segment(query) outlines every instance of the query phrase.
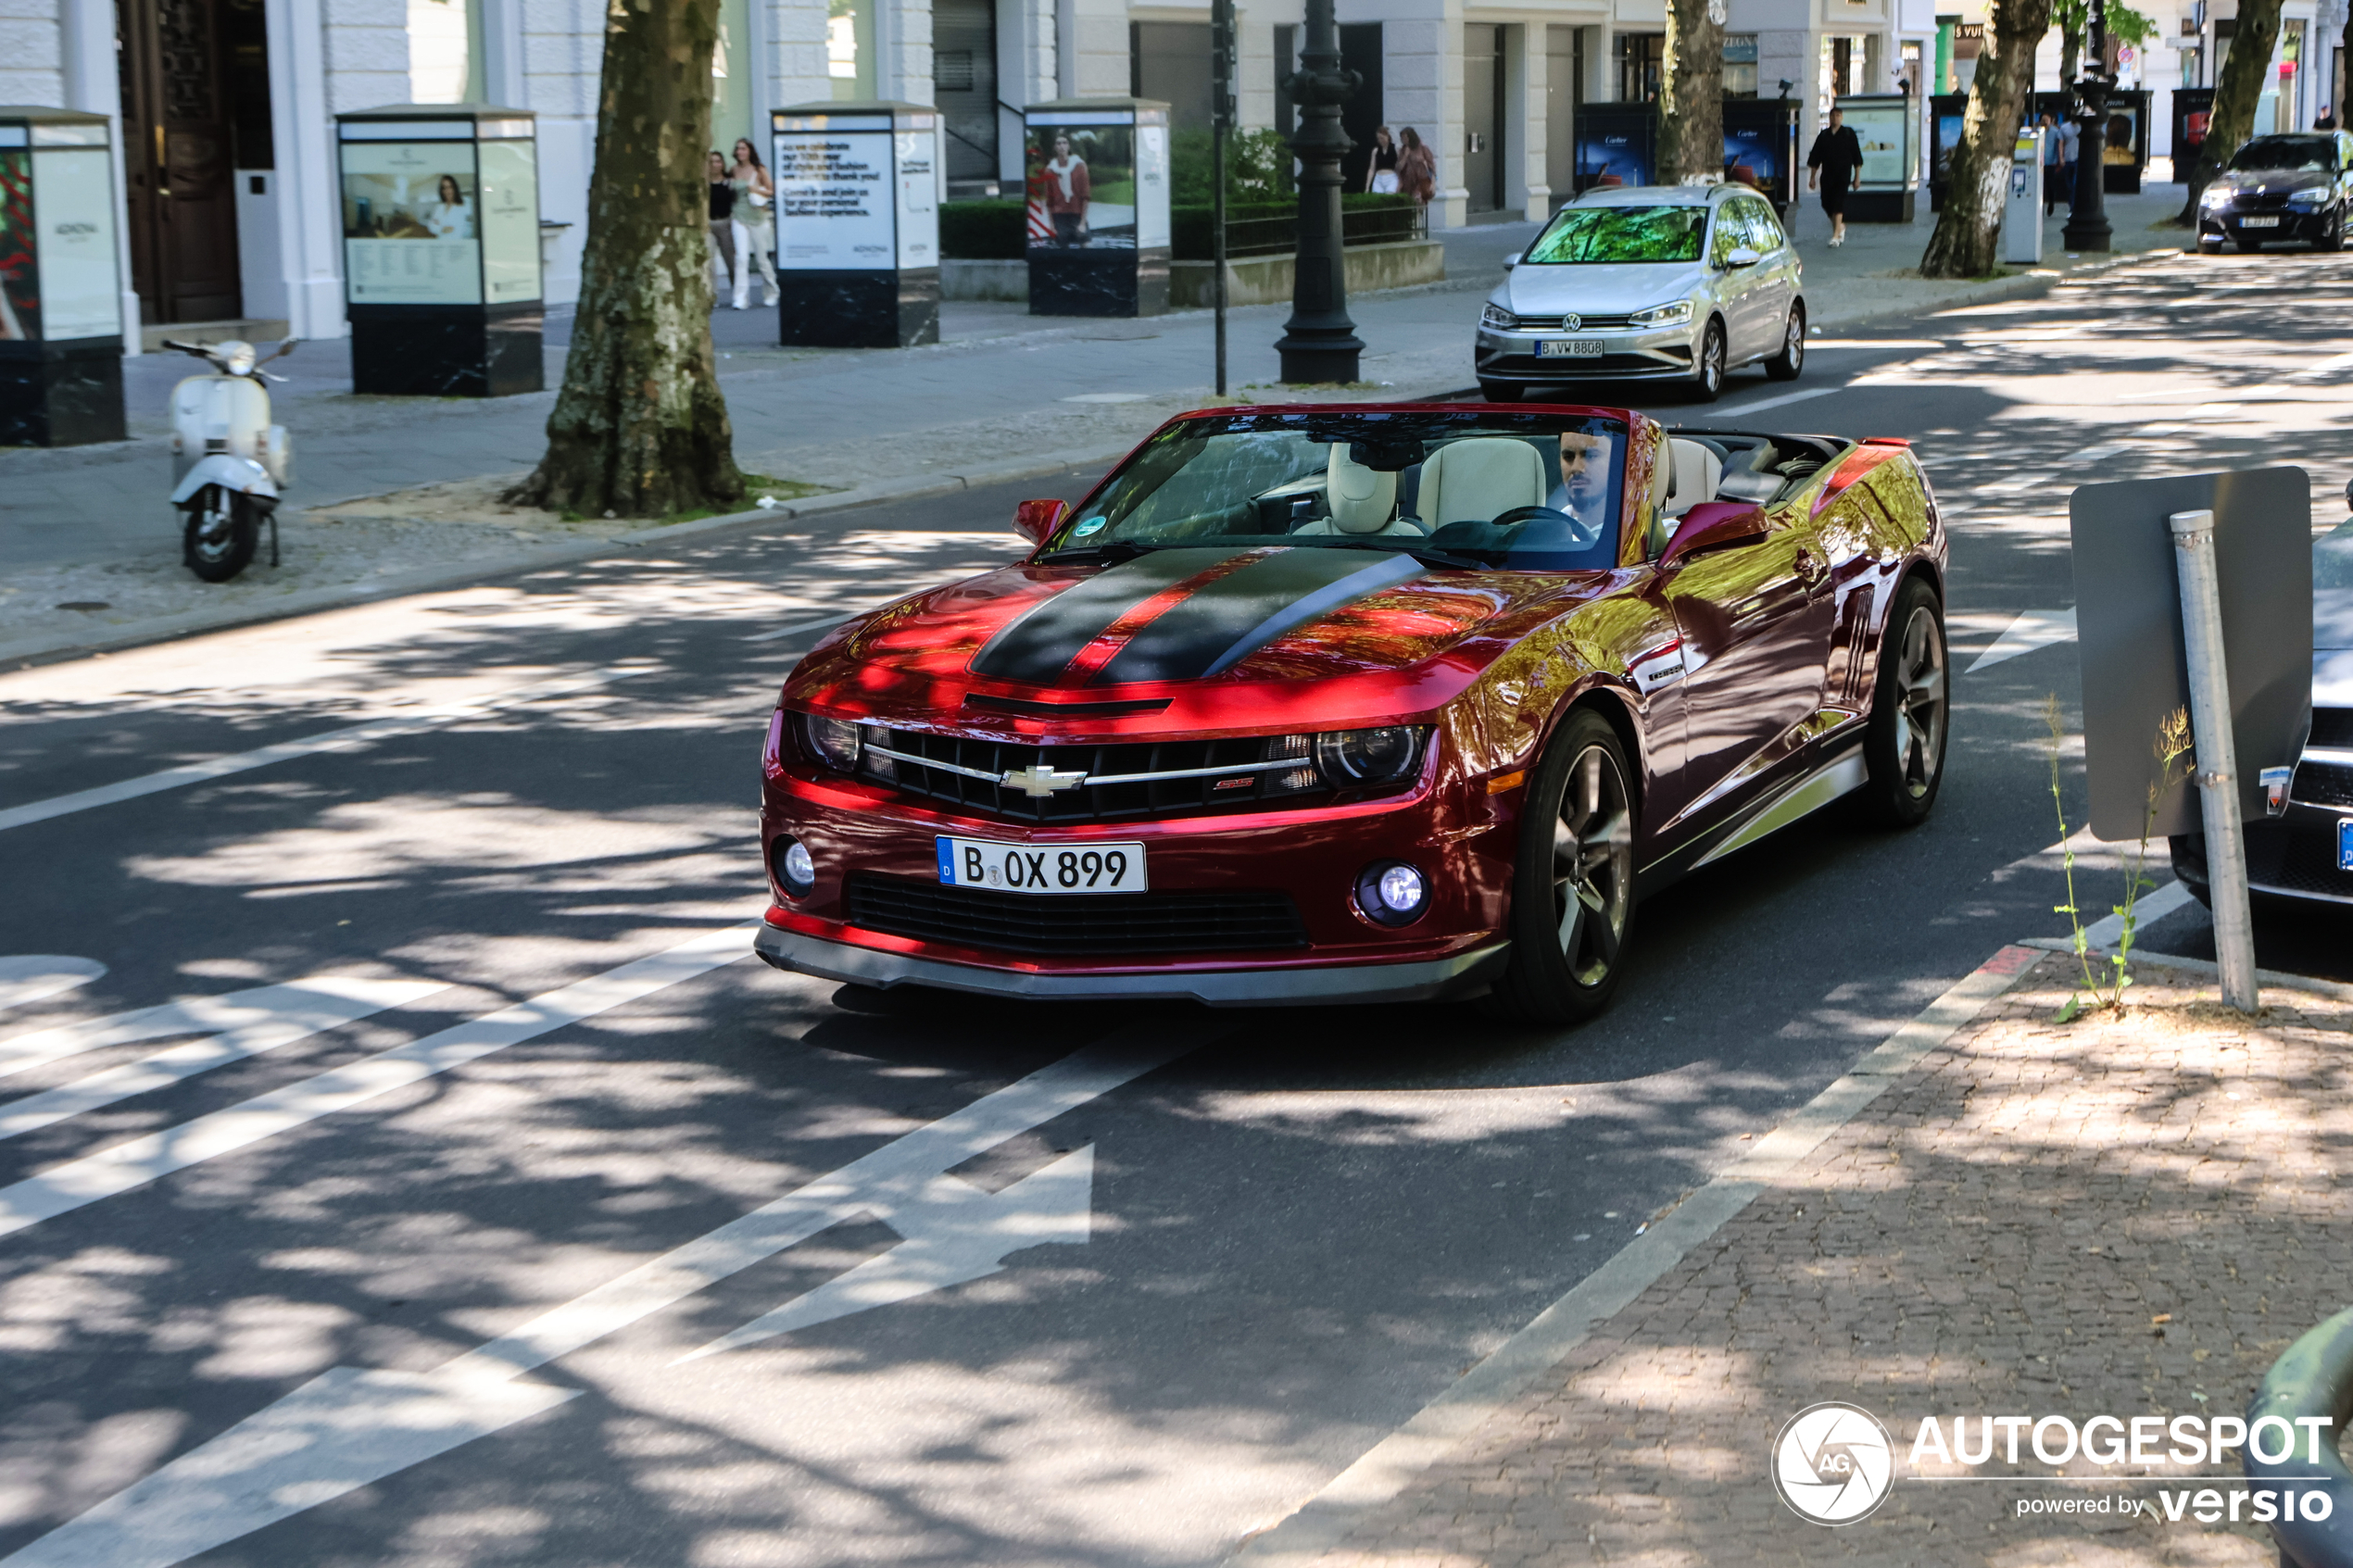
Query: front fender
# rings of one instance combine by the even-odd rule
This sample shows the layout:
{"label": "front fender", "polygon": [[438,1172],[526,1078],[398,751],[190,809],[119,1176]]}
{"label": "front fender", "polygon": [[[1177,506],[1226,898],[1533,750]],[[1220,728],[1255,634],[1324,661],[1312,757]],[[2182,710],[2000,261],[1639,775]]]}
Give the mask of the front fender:
{"label": "front fender", "polygon": [[207,486],[218,485],[232,493],[265,497],[274,502],[280,492],[264,466],[256,460],[217,452],[207,456],[189,469],[170,497],[174,506],[182,505]]}

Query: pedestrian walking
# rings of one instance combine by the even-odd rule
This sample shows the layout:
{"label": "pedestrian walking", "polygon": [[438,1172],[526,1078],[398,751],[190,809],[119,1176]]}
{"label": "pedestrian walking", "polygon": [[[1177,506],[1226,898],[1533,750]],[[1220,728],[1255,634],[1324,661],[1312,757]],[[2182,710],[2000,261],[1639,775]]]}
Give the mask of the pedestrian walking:
{"label": "pedestrian walking", "polygon": [[1845,237],[1844,207],[1847,192],[1864,160],[1856,133],[1843,122],[1843,111],[1834,107],[1808,154],[1808,189],[1819,189],[1821,205],[1831,224],[1831,247],[1842,247]]}
{"label": "pedestrian walking", "polygon": [[2061,116],[2058,120],[2057,132],[2060,149],[2060,172],[2061,200],[2068,202],[2071,207],[2081,132],[2071,116]]}
{"label": "pedestrian walking", "polygon": [[736,162],[728,179],[733,199],[731,221],[734,279],[733,308],[747,309],[752,271],[755,266],[763,284],[763,306],[775,306],[780,293],[774,269],[774,182],[749,138],[735,143]]}
{"label": "pedestrian walking", "polygon": [[728,288],[728,257],[734,246],[730,229],[735,194],[729,181],[729,169],[724,156],[714,148],[708,155],[709,207],[707,234],[711,266],[714,303]]}
{"label": "pedestrian walking", "polygon": [[2043,132],[2042,172],[2046,218],[2055,211],[2057,203],[2065,196],[2060,169],[2061,144],[2054,117],[2047,111],[2039,118],[2039,127]]}
{"label": "pedestrian walking", "polygon": [[1394,194],[1400,191],[1399,151],[1386,125],[1377,128],[1367,168],[1365,191],[1374,194]]}
{"label": "pedestrian walking", "polygon": [[1419,206],[1426,208],[1434,197],[1436,189],[1436,160],[1434,155],[1410,125],[1400,132],[1397,168],[1400,190],[1414,196]]}

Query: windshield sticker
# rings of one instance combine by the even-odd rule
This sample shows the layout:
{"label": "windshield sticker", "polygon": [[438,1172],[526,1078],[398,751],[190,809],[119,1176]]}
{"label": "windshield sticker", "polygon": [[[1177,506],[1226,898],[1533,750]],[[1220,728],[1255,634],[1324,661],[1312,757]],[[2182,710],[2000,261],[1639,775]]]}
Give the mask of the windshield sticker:
{"label": "windshield sticker", "polygon": [[1081,521],[1073,531],[1075,537],[1084,537],[1099,532],[1107,525],[1108,518],[1100,515]]}

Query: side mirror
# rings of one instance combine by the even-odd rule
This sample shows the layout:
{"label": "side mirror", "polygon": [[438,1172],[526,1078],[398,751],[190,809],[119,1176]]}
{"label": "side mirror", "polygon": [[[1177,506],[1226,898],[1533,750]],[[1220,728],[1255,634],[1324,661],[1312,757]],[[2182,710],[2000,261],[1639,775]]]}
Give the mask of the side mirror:
{"label": "side mirror", "polygon": [[1661,568],[1671,567],[1705,552],[1758,543],[1770,532],[1764,509],[1750,502],[1718,500],[1695,503],[1680,519],[1661,557]]}
{"label": "side mirror", "polygon": [[1503,266],[1507,270],[1511,270],[1516,266],[1521,259],[1524,253],[1515,253],[1508,254],[1503,260]]}
{"label": "side mirror", "polygon": [[1072,507],[1065,500],[1049,498],[1026,500],[1017,504],[1013,518],[1013,527],[1016,533],[1035,546],[1041,546],[1069,516]]}
{"label": "side mirror", "polygon": [[1727,267],[1735,270],[1744,269],[1757,265],[1763,258],[1759,252],[1748,246],[1739,246],[1730,250],[1725,258]]}

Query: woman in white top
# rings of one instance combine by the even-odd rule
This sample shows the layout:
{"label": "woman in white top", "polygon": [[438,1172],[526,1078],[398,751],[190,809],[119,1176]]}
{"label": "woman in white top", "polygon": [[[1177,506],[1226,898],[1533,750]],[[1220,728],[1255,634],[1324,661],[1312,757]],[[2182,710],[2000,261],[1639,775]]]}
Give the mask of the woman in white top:
{"label": "woman in white top", "polygon": [[457,178],[445,174],[439,179],[436,201],[426,206],[422,221],[435,238],[446,240],[466,240],[473,238],[472,213],[464,199]]}
{"label": "woman in white top", "polygon": [[733,308],[748,308],[752,265],[756,265],[763,284],[764,306],[775,306],[780,295],[773,260],[774,247],[774,183],[749,139],[738,139],[734,146],[735,163],[728,179],[736,198],[731,216],[734,261]]}

